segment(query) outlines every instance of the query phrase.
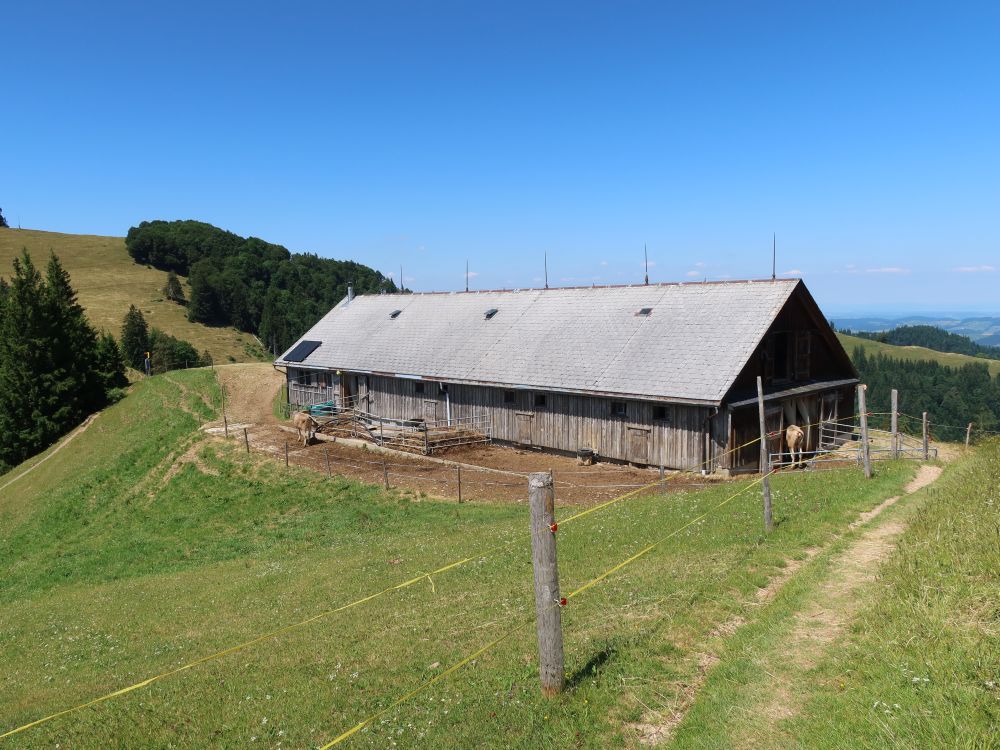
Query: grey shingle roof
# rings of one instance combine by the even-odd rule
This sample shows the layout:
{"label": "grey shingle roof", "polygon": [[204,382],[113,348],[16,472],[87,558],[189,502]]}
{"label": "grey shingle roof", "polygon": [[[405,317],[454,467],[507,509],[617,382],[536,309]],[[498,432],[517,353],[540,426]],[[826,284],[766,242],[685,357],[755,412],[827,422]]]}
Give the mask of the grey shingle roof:
{"label": "grey shingle roof", "polygon": [[[484,292],[359,296],[349,303],[343,301],[301,338],[323,342],[301,365],[305,366],[436,378],[456,382],[475,382],[547,389],[627,395],[668,400],[719,403],[800,280],[779,280]],[[483,315],[490,307],[500,310],[490,321]],[[653,308],[649,317],[635,315],[643,307]],[[298,366],[279,358],[275,364]],[[396,319],[388,317],[395,310],[403,310]]]}

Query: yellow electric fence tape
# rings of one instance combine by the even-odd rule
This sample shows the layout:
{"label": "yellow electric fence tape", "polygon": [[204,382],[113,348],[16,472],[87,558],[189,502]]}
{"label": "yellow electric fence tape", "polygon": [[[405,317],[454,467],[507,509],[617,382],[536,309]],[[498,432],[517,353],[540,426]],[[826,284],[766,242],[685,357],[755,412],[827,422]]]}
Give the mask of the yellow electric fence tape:
{"label": "yellow electric fence tape", "polygon": [[[369,716],[321,747],[320,750],[328,750],[349,738],[386,714],[453,673],[461,669],[508,638],[522,627],[531,622],[535,618],[529,618],[519,623],[495,639],[402,696],[385,708]],[[644,556],[656,547],[688,528],[747,492],[775,472],[771,471],[766,475],[760,477],[702,514],[698,516],[577,588],[565,597],[569,599],[583,592]]]}
{"label": "yellow electric fence tape", "polygon": [[201,664],[244,649],[265,640],[304,626],[317,620],[355,607],[394,591],[404,589],[432,576],[441,573],[469,562],[472,558],[464,558],[429,572],[338,607],[319,613],[301,621],[287,625],[258,636],[253,639],[200,658],[175,668],[73,707],[49,715],[1,734],[0,739],[6,738],[54,719],[106,701],[144,687],[170,676],[183,672]]}

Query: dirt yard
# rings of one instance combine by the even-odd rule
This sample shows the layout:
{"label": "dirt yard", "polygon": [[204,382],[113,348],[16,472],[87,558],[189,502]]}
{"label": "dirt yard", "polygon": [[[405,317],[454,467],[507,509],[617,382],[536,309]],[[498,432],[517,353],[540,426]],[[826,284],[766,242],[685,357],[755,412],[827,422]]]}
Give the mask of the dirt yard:
{"label": "dirt yard", "polygon": [[[244,428],[252,451],[265,453],[283,462],[287,442],[289,463],[326,473],[328,456],[330,473],[373,484],[383,484],[387,472],[390,486],[428,497],[457,500],[459,493],[459,467],[461,463],[461,493],[463,501],[524,501],[527,493],[527,475],[531,472],[552,470],[556,481],[557,501],[561,505],[590,505],[651,484],[650,492],[697,486],[720,480],[692,474],[667,473],[663,489],[657,489],[658,471],[606,463],[580,467],[574,458],[494,444],[457,447],[428,458],[418,454],[383,453],[377,450],[338,442],[314,442],[305,448],[288,430],[291,421],[279,421],[273,415],[272,404],[283,382],[283,376],[268,363],[223,366],[216,368],[217,375],[226,392],[226,413],[232,440],[242,440]],[[207,426],[212,435],[222,435],[221,421]]]}

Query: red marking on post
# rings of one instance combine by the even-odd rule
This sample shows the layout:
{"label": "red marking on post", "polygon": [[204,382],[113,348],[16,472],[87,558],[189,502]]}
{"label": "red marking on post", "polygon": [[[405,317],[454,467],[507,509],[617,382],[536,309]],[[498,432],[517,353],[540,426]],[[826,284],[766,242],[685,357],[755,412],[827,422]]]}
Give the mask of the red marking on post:
{"label": "red marking on post", "polygon": [[550,526],[550,530],[552,533],[556,533],[558,529],[558,523],[552,523]]}
{"label": "red marking on post", "polygon": [[563,607],[567,606],[567,599],[564,597],[560,599],[559,606]]}

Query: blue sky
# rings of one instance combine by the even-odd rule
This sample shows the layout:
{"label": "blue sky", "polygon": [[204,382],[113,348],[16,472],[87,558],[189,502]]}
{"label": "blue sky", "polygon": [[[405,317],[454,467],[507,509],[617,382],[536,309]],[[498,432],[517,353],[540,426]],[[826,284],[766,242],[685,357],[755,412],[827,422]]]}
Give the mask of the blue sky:
{"label": "blue sky", "polygon": [[320,255],[360,260],[396,277],[402,263],[407,285],[418,290],[461,289],[468,258],[474,289],[539,285],[545,252],[552,285],[642,282],[642,245],[648,244],[652,281],[769,276],[772,231],[778,234],[778,272],[803,276],[827,312],[1000,311],[1000,5],[893,3],[350,3],[14,3],[3,8],[0,204],[12,225],[68,232],[120,235],[144,218],[194,218]]}

